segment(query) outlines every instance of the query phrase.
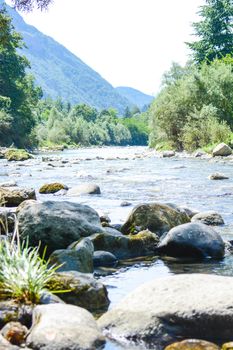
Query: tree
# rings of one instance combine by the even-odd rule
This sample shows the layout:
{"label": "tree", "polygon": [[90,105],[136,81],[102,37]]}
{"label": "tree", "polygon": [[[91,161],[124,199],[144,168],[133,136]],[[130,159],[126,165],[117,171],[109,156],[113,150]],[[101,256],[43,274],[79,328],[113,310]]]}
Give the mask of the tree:
{"label": "tree", "polygon": [[30,143],[30,133],[35,124],[33,109],[37,103],[42,94],[40,89],[35,87],[33,77],[26,74],[26,69],[29,68],[29,63],[26,58],[18,53],[18,49],[23,48],[23,42],[21,36],[15,32],[11,22],[11,18],[7,14],[4,8],[0,8],[0,104],[1,110],[7,112],[11,117],[11,126],[10,130],[11,138],[11,143],[14,142],[16,146],[23,147]]}
{"label": "tree", "polygon": [[232,0],[206,0],[206,5],[202,6],[199,13],[202,18],[200,22],[193,23],[194,33],[200,40],[190,43],[186,43],[193,52],[193,58],[195,62],[199,64],[204,61],[210,62],[217,58],[221,58],[229,54],[233,54],[233,4]]}
{"label": "tree", "polygon": [[17,10],[21,10],[27,12],[31,11],[35,8],[40,9],[40,10],[47,9],[49,4],[53,1],[51,0],[11,0],[11,1],[13,5]]}

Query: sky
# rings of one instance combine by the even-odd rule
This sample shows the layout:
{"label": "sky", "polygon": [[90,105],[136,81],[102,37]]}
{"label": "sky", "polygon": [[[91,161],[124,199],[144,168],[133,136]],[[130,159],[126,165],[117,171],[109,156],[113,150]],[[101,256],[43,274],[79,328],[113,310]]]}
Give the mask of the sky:
{"label": "sky", "polygon": [[33,25],[45,34],[49,35],[62,44],[97,72],[114,86],[130,86],[148,94],[155,95],[159,90],[163,73],[168,70],[172,62],[177,62],[184,65],[190,53],[184,42],[193,40],[193,29],[191,24],[199,19],[197,13],[199,6],[204,4],[205,0],[54,0],[46,12],[34,11],[28,14],[21,13],[27,23]]}

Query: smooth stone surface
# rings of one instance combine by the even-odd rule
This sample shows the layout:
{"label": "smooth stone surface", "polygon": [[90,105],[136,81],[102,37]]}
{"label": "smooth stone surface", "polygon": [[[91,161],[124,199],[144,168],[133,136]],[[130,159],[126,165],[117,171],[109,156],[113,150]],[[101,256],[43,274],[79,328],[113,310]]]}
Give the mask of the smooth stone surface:
{"label": "smooth stone surface", "polygon": [[101,194],[100,187],[98,185],[94,184],[90,184],[86,183],[88,184],[83,184],[72,188],[68,190],[67,195],[70,196],[76,196],[88,194],[92,195],[95,194]]}
{"label": "smooth stone surface", "polygon": [[60,293],[58,294],[61,299],[66,303],[82,307],[86,309],[91,312],[101,312],[106,311],[110,303],[106,287],[99,281],[95,279],[92,275],[86,274],[81,273],[76,271],[71,271],[65,272],[56,273],[48,284],[49,289],[54,290],[65,290],[69,292]]}
{"label": "smooth stone surface", "polygon": [[82,237],[91,235],[97,232],[104,232],[100,222],[99,216],[96,211],[88,206],[77,203],[74,203],[66,201],[48,201],[40,203],[33,201],[27,201],[20,205],[17,210],[17,215],[19,223],[19,231],[22,237],[27,237],[31,246],[38,246],[41,241],[41,252],[46,245],[48,255],[54,251],[60,249],[65,249],[72,243],[78,240]]}
{"label": "smooth stone surface", "polygon": [[99,326],[103,329],[104,333],[110,337],[124,344],[130,341],[147,345],[151,349],[162,350],[167,345],[185,338],[205,339],[214,342],[216,340],[220,342],[228,341],[232,338],[233,316],[233,278],[203,274],[186,274],[159,278],[141,286],[127,296],[116,306],[101,317],[98,321]]}
{"label": "smooth stone surface", "polygon": [[32,199],[35,200],[36,198],[35,189],[31,189],[14,187],[5,188],[7,187],[1,187],[0,190],[0,206],[12,207],[16,207],[20,204],[26,200]]}
{"label": "smooth stone surface", "polygon": [[224,223],[224,221],[221,215],[218,213],[214,211],[207,211],[205,212],[201,212],[197,214],[192,217],[191,222],[200,222],[207,225],[223,225]]}
{"label": "smooth stone surface", "polygon": [[27,338],[27,345],[33,349],[48,350],[93,350],[103,345],[105,341],[103,336],[99,330],[96,322],[93,316],[86,310],[76,306],[65,304],[53,304],[49,305],[42,305],[36,306],[33,312],[33,323],[28,337]]}
{"label": "smooth stone surface", "polygon": [[188,223],[186,224],[180,225],[170,230],[165,236],[159,244],[157,249],[159,253],[174,257],[205,258],[205,257],[218,258],[223,258],[225,250],[225,245],[220,235],[213,229],[208,226],[201,223]]}
{"label": "smooth stone surface", "polygon": [[215,147],[213,151],[213,156],[227,156],[232,154],[232,151],[230,147],[224,143],[221,143]]}
{"label": "smooth stone surface", "polygon": [[115,255],[109,252],[100,250],[94,252],[93,261],[94,267],[100,267],[98,266],[107,267],[116,266],[116,265],[118,261]]}
{"label": "smooth stone surface", "polygon": [[171,228],[190,221],[190,219],[186,213],[176,210],[169,206],[159,203],[150,203],[148,204],[141,204],[137,206],[132,210],[123,226],[121,230],[123,234],[127,234],[132,233],[135,231],[141,231],[147,229],[155,233],[160,236],[165,232],[168,232]]}

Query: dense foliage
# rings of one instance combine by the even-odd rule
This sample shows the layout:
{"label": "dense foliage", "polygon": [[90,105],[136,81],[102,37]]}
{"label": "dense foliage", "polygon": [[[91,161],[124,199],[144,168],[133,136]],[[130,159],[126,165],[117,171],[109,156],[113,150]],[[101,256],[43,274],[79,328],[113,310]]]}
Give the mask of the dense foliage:
{"label": "dense foliage", "polygon": [[198,40],[187,45],[192,49],[193,58],[197,63],[201,63],[204,61],[212,62],[215,58],[221,58],[227,55],[233,53],[233,4],[232,0],[206,0],[206,5],[202,6],[200,12],[201,17],[201,21],[193,24],[195,34],[198,38]]}

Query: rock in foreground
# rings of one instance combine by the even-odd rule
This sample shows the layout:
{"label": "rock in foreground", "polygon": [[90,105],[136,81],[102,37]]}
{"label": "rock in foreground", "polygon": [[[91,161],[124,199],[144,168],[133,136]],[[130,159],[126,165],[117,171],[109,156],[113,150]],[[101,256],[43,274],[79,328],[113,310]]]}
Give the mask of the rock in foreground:
{"label": "rock in foreground", "polygon": [[197,214],[192,217],[191,222],[200,222],[207,225],[211,225],[216,226],[225,224],[224,223],[224,221],[221,215],[214,211],[208,211],[204,212],[201,212]]}
{"label": "rock in foreground", "polygon": [[28,337],[27,338],[27,345],[33,349],[48,350],[64,350],[68,349],[77,350],[92,350],[97,348],[104,344],[104,338],[98,328],[95,320],[89,312],[76,306],[65,304],[53,304],[49,305],[40,305],[35,308],[33,312],[33,323]]}
{"label": "rock in foreground", "polygon": [[217,340],[222,342],[227,341],[232,338],[233,316],[233,296],[232,292],[233,284],[233,278],[212,275],[200,274],[186,274],[157,279],[155,281],[145,284],[138,288],[121,301],[116,307],[109,311],[100,318],[98,322],[99,326],[104,330],[105,334],[119,341],[125,342],[130,341],[138,343],[143,342],[151,348],[156,347],[157,350],[161,350],[167,345],[175,341],[189,338],[202,339],[213,341]]}
{"label": "rock in foreground", "polygon": [[186,223],[190,221],[190,219],[186,213],[176,210],[169,206],[163,204],[157,203],[152,203],[148,204],[142,204],[135,207],[130,214],[126,222],[122,227],[122,233],[125,234],[133,233],[135,231],[141,231],[147,229],[156,234],[160,236],[165,232],[167,232],[172,228],[178,225]]}
{"label": "rock in foreground", "polygon": [[32,199],[35,200],[36,198],[35,190],[31,189],[21,188],[13,188],[15,187],[9,188],[1,187],[0,190],[0,206],[12,207],[16,207],[26,200]]}
{"label": "rock in foreground", "polygon": [[162,240],[158,246],[158,251],[162,254],[174,257],[204,258],[208,257],[215,258],[223,258],[225,250],[225,245],[221,237],[215,230],[208,226],[201,223],[188,223],[186,224],[180,225],[170,230],[166,236]]}

